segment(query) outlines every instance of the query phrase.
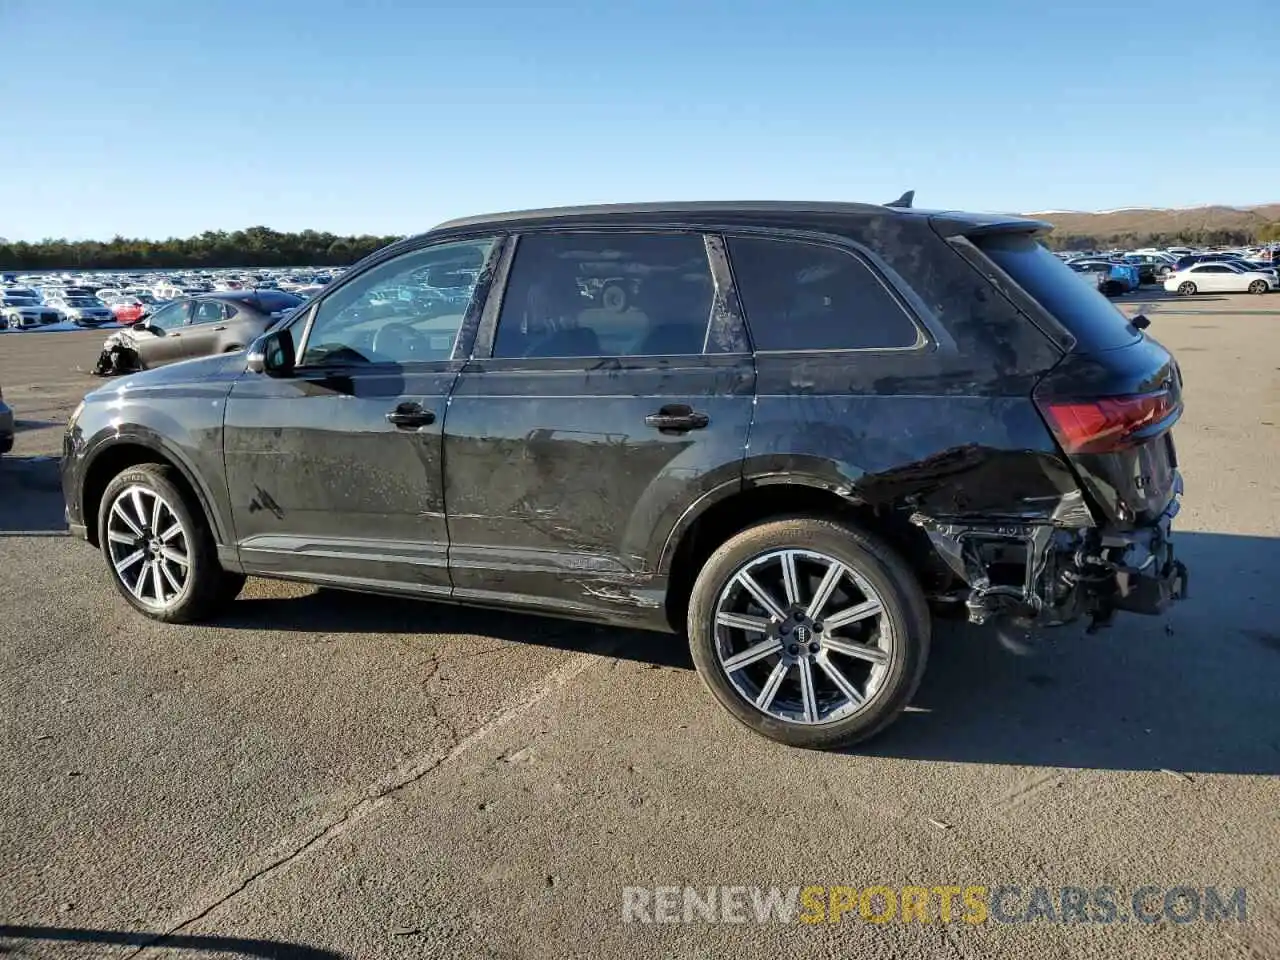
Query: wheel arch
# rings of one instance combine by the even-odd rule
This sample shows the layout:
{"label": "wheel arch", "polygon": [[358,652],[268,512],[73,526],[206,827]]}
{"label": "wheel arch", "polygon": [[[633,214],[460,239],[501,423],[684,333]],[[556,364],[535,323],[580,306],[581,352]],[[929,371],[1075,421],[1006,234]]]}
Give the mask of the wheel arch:
{"label": "wheel arch", "polygon": [[764,478],[744,484],[727,484],[704,495],[686,511],[669,536],[660,561],[659,572],[667,576],[666,615],[671,628],[682,633],[692,587],[706,559],[722,544],[739,532],[764,521],[785,516],[805,516],[835,520],[849,524],[883,539],[903,557],[923,586],[946,581],[948,574],[930,545],[926,534],[908,521],[904,512],[843,496],[820,478],[792,476],[784,478]]}
{"label": "wheel arch", "polygon": [[102,497],[110,481],[124,470],[143,464],[156,464],[171,467],[176,471],[182,491],[191,496],[211,528],[217,543],[226,543],[225,529],[213,505],[213,498],[190,465],[178,452],[158,437],[148,434],[127,434],[103,444],[87,458],[80,495],[81,515],[84,521],[89,542],[99,547],[98,523]]}

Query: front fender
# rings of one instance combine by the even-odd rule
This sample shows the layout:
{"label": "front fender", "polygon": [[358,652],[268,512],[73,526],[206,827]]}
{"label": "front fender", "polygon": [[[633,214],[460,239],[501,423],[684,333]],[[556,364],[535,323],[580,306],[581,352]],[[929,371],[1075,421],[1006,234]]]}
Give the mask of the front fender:
{"label": "front fender", "polygon": [[178,468],[196,494],[212,528],[216,542],[223,545],[233,543],[229,501],[223,461],[222,438],[225,399],[231,384],[219,381],[184,383],[179,397],[169,390],[163,404],[152,403],[147,395],[161,390],[117,390],[88,402],[69,434],[64,453],[64,489],[69,505],[87,524],[93,521],[84,514],[85,482],[101,457],[123,445],[141,446]]}

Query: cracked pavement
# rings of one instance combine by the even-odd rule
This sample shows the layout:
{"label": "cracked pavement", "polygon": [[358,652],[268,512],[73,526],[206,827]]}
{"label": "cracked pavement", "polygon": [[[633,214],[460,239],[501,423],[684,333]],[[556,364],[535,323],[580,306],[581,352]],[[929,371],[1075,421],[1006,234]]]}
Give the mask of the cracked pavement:
{"label": "cracked pavement", "polygon": [[[633,956],[1269,957],[1280,953],[1280,596],[1280,298],[1231,297],[1125,303],[1153,317],[1151,332],[1179,355],[1190,407],[1176,435],[1187,487],[1177,547],[1190,566],[1192,597],[1166,621],[1129,617],[1093,638],[1074,626],[1029,637],[944,627],[913,710],[860,753],[831,755],[785,749],[744,731],[710,701],[677,638],[252,580],[230,614],[208,627],[165,626],[135,616],[113,593],[97,553],[63,536],[55,461],[62,422],[85,390],[102,333],[0,335],[0,384],[22,423],[15,452],[0,465],[0,952],[26,957],[600,957]],[[634,925],[620,922],[624,885],[808,884],[1245,885],[1250,913],[1246,924],[954,925]]]}

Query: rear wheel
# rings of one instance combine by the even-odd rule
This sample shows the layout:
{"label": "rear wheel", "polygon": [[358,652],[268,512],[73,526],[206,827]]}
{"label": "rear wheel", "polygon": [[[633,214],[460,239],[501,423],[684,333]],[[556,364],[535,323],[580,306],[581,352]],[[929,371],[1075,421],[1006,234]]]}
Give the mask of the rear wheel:
{"label": "rear wheel", "polygon": [[99,520],[99,541],[116,589],[136,609],[151,618],[167,622],[191,622],[205,618],[236,595],[246,580],[242,575],[225,572],[218,563],[213,538],[197,506],[192,505],[178,484],[172,467],[155,464],[143,464],[124,470],[109,483],[102,498]]}
{"label": "rear wheel", "polygon": [[1185,281],[1180,284],[1177,291],[1180,296],[1190,296],[1195,294],[1198,290],[1194,282],[1189,281]]}
{"label": "rear wheel", "polygon": [[911,570],[886,544],[852,527],[811,517],[766,522],[743,531],[721,546],[704,564],[690,598],[688,628],[692,657],[705,684],[728,711],[757,733],[791,745],[816,748],[844,747],[878,733],[904,710],[924,671],[932,628],[924,596]]}
{"label": "rear wheel", "polygon": [[1263,280],[1255,280],[1250,284],[1248,289],[1250,293],[1258,295],[1264,294],[1268,292],[1268,284]]}

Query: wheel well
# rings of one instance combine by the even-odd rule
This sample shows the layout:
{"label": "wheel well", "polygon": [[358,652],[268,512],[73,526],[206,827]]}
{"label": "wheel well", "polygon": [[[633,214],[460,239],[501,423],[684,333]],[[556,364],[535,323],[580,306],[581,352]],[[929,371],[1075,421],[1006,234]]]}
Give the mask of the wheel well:
{"label": "wheel well", "polygon": [[693,585],[704,563],[718,547],[740,531],[770,519],[786,516],[803,516],[841,521],[880,537],[901,554],[928,592],[931,586],[947,581],[947,575],[923,530],[910,523],[902,511],[852,502],[830,491],[799,484],[773,484],[745,490],[711,506],[683,533],[673,556],[668,581],[666,614],[673,629],[682,634]]}
{"label": "wheel well", "polygon": [[141,444],[123,443],[111,446],[96,457],[88,469],[83,486],[82,503],[82,518],[86,526],[89,542],[99,547],[98,520],[102,497],[109,483],[123,471],[132,467],[149,463],[172,467],[174,471],[174,481],[193,506],[203,512],[202,504],[184,473],[173,462],[157,451]]}

